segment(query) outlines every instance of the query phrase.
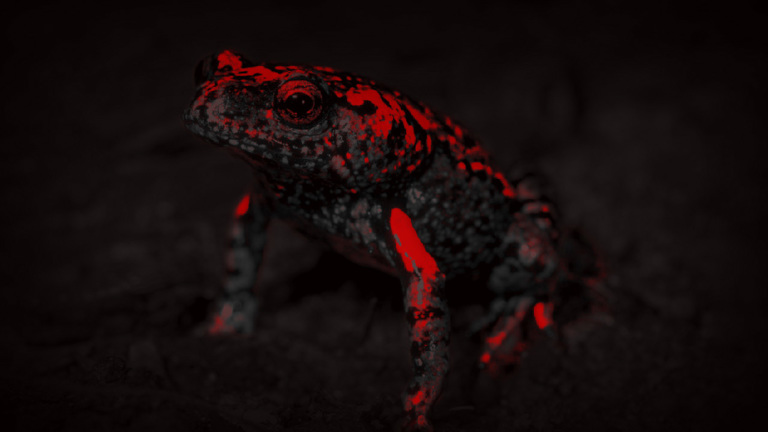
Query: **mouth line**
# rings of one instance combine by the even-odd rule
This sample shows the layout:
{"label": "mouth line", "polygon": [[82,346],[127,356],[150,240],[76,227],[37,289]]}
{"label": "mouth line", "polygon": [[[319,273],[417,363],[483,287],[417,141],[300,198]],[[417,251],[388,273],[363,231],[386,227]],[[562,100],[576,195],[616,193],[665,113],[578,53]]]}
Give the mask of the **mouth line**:
{"label": "mouth line", "polygon": [[[277,140],[272,140],[267,143],[252,142],[239,140],[232,141],[225,139],[218,135],[207,131],[195,123],[191,129],[193,133],[201,137],[206,141],[220,148],[223,148],[246,157],[261,161],[276,163],[286,157],[291,162],[312,161],[313,157],[302,157],[291,152],[291,146],[283,141]],[[280,146],[277,150],[274,146]]]}
{"label": "mouth line", "polygon": [[[291,162],[310,162],[317,159],[312,150],[307,154],[302,154],[296,151],[297,145],[276,138],[260,139],[256,136],[268,134],[261,130],[255,135],[246,134],[241,131],[234,133],[222,133],[212,130],[212,123],[200,116],[195,114],[195,110],[189,107],[182,114],[182,119],[187,129],[207,142],[220,148],[224,148],[250,158],[267,161],[279,161],[286,157]],[[298,144],[299,147],[307,146],[311,148],[312,144]]]}

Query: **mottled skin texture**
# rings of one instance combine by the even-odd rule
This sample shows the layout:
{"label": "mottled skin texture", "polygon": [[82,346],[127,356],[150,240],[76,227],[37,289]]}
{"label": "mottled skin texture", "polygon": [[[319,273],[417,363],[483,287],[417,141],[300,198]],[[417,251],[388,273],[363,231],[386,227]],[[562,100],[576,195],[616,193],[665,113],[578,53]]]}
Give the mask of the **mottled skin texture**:
{"label": "mottled skin texture", "polygon": [[509,181],[490,162],[487,154],[465,129],[410,98],[367,79],[322,67],[252,64],[239,54],[226,51],[203,60],[196,71],[197,93],[184,116],[187,128],[207,141],[226,148],[252,166],[255,180],[251,191],[237,208],[225,290],[209,329],[210,333],[251,332],[258,303],[255,284],[269,220],[275,217],[293,224],[298,230],[323,241],[348,258],[400,277],[410,338],[414,375],[404,394],[405,430],[432,430],[429,413],[439,395],[449,367],[450,312],[446,302],[445,280],[483,268],[491,269],[488,286],[498,297],[477,329],[487,337],[478,365],[488,368],[517,361],[524,345],[521,323],[535,311],[538,327],[547,328],[552,322],[552,307],[548,300],[565,271],[556,251],[558,237],[552,205],[539,194],[531,177]]}

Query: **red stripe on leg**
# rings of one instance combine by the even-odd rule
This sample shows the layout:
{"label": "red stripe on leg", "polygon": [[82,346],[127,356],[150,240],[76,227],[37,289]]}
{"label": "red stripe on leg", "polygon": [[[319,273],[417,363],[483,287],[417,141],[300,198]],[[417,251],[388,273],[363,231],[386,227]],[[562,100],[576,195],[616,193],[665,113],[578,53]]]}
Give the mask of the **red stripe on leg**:
{"label": "red stripe on leg", "polygon": [[427,252],[412,225],[411,219],[400,209],[393,208],[390,218],[390,225],[396,240],[396,248],[401,257],[406,268],[410,272],[414,272],[415,268],[421,271],[421,275],[425,282],[425,287],[433,280],[439,271],[438,267],[433,257]]}
{"label": "red stripe on leg", "polygon": [[541,330],[553,324],[552,315],[552,303],[537,302],[533,309],[534,317],[537,325]]}

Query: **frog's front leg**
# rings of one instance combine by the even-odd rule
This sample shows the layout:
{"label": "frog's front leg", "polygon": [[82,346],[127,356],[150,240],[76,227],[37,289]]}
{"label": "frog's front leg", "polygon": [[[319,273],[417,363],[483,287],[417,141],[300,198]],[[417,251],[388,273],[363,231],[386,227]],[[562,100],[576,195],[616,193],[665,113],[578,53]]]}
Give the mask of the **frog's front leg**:
{"label": "frog's front leg", "polygon": [[223,284],[223,291],[217,300],[214,313],[209,320],[207,330],[208,334],[231,334],[235,333],[246,334],[252,332],[259,302],[254,290],[266,240],[266,228],[271,214],[257,189],[244,195],[236,207],[229,246],[226,258],[226,275]]}
{"label": "frog's front leg", "polygon": [[396,207],[391,213],[390,226],[403,266],[403,272],[401,278],[404,296],[404,307],[409,327],[409,334],[411,345],[411,355],[415,375],[406,390],[404,397],[404,405],[406,416],[403,430],[414,431],[431,431],[432,427],[428,417],[433,406],[441,392],[444,379],[449,370],[448,351],[450,332],[450,317],[445,294],[445,277],[438,267],[433,257],[427,252],[414,229],[408,216]]}

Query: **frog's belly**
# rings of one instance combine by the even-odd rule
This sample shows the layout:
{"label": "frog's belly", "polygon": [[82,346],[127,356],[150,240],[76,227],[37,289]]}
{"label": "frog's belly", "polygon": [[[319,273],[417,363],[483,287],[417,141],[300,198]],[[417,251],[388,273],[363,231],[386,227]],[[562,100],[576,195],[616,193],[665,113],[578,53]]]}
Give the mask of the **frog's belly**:
{"label": "frog's belly", "polygon": [[351,261],[364,266],[371,267],[392,275],[396,275],[396,271],[379,250],[377,246],[373,244],[369,247],[347,239],[334,237],[326,240],[326,244],[327,242],[333,250],[339,253]]}
{"label": "frog's belly", "polygon": [[286,221],[290,224],[299,232],[311,239],[317,240],[327,245],[336,252],[340,254],[354,263],[379,270],[392,275],[396,275],[396,271],[391,263],[381,251],[377,243],[373,242],[368,244],[355,240],[336,235],[330,235],[314,226],[308,226],[296,221]]}

